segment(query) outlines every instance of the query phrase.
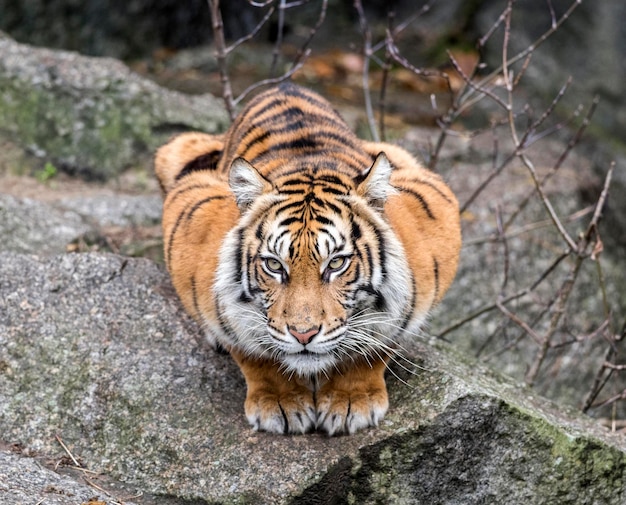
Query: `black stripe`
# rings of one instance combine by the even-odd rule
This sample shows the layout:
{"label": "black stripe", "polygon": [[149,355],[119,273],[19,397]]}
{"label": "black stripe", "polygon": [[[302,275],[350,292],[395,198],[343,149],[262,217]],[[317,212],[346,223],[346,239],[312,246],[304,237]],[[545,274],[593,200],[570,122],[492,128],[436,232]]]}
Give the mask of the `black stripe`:
{"label": "black stripe", "polygon": [[189,186],[185,186],[182,188],[176,188],[168,194],[169,202],[171,202],[180,196],[190,191],[197,189],[203,189],[212,186],[209,182],[205,184],[193,184]]}
{"label": "black stripe", "polygon": [[246,143],[245,147],[239,149],[238,152],[240,156],[245,158],[248,152],[254,144],[260,143],[267,139],[271,135],[273,134],[271,130],[266,130]]}
{"label": "black stripe", "polygon": [[413,190],[406,188],[393,186],[397,189],[403,192],[412,196],[417,199],[425,212],[430,219],[436,219],[432,212],[428,204],[423,196],[419,193]]}
{"label": "black stripe", "polygon": [[227,320],[224,319],[218,298],[216,296],[216,310],[218,322],[223,332],[237,342],[238,337],[231,326],[229,325]]}
{"label": "black stripe", "polygon": [[297,200],[295,201],[291,201],[284,204],[280,207],[274,209],[274,214],[277,215],[279,214],[295,207],[303,207],[304,203],[301,201]]}
{"label": "black stripe", "polygon": [[351,237],[353,241],[356,241],[362,237],[362,232],[360,227],[358,223],[354,221],[352,221]]}
{"label": "black stripe", "polygon": [[434,275],[435,281],[435,292],[434,296],[435,300],[438,298],[440,286],[439,285],[439,267],[438,262],[436,258],[433,258],[434,265],[433,266]]}
{"label": "black stripe", "polygon": [[314,218],[315,220],[316,221],[324,225],[334,226],[334,222],[324,216],[317,214],[316,214]]}
{"label": "black stripe", "polygon": [[343,191],[333,188],[327,186],[323,186],[325,187],[322,187],[322,192],[324,193],[336,195],[342,195],[342,196],[347,194],[347,191]]}
{"label": "black stripe", "polygon": [[[290,107],[277,110],[276,114],[258,121],[251,120],[248,130],[241,137],[241,141],[246,141],[243,148],[237,150],[243,158],[254,145],[265,140],[271,136],[277,136],[295,132],[309,128],[308,137],[314,139],[317,144],[325,145],[324,141],[332,140],[344,147],[356,150],[357,148],[353,138],[354,134],[340,118],[313,113],[303,114],[299,107]],[[258,134],[248,141],[247,136],[256,129],[260,130]],[[265,107],[255,116],[259,116],[270,108]],[[267,129],[267,125],[279,126]],[[291,119],[293,121],[280,121]],[[285,105],[281,101],[279,105]],[[301,114],[295,114],[297,110]],[[339,134],[334,130],[340,130]]]}
{"label": "black stripe", "polygon": [[192,297],[193,301],[193,305],[196,312],[197,317],[200,317],[201,313],[198,301],[197,290],[195,275],[192,275],[191,280]]}
{"label": "black stripe", "polygon": [[[186,213],[189,206],[180,212],[169,236],[168,248],[166,256],[168,265],[171,265],[171,260],[173,241],[174,236],[183,220],[184,216],[185,217],[189,218],[189,216],[185,216]],[[206,198],[204,202],[205,204],[209,201],[217,199],[225,199],[229,197],[222,195]],[[194,204],[194,211],[198,204]]]}
{"label": "black stripe", "polygon": [[233,283],[239,283],[241,280],[242,260],[243,252],[243,246],[244,228],[238,230],[235,259],[236,263],[235,275],[233,279]]}
{"label": "black stripe", "polygon": [[192,209],[189,212],[186,218],[187,220],[191,220],[191,217],[192,219],[194,213],[202,206],[207,203],[209,203],[215,200],[220,199],[224,199],[228,197],[224,195],[219,195],[217,196],[213,196],[205,198],[199,201],[194,204]]}
{"label": "black stripe", "polygon": [[290,179],[281,183],[281,187],[284,186],[303,185],[310,186],[313,181],[314,180],[310,177],[305,178],[307,179],[297,179],[299,178]]}
{"label": "black stripe", "polygon": [[329,201],[326,201],[326,207],[330,209],[333,212],[341,216],[343,215],[341,208],[340,208]]}
{"label": "black stripe", "polygon": [[316,178],[316,180],[327,182],[331,184],[339,185],[340,186],[345,187],[344,183],[343,182],[339,177],[331,175],[322,175]]}
{"label": "black stripe", "polygon": [[312,150],[318,147],[319,144],[315,141],[307,138],[302,138],[279,143],[269,146],[265,152],[260,154],[249,160],[252,165],[257,161],[270,153],[274,153],[280,151],[303,150]]}
{"label": "black stripe", "polygon": [[422,184],[427,186],[434,190],[436,193],[449,203],[452,204],[453,202],[442,190],[433,183],[431,182],[418,179],[417,179],[413,181],[418,184]]}
{"label": "black stripe", "polygon": [[[283,106],[286,102],[285,97],[278,95],[279,96],[274,95],[262,108],[254,113],[254,117],[259,117],[261,116],[271,109]],[[247,110],[242,116],[243,118],[247,114],[252,113],[252,109],[263,102],[262,96],[260,94],[259,98],[258,103],[254,102],[249,105]],[[251,121],[250,124],[258,124],[253,121]],[[275,117],[276,115],[272,116]]]}
{"label": "black stripe", "polygon": [[365,244],[364,249],[365,247],[366,257],[368,264],[369,270],[371,275],[372,270],[373,258],[371,250],[369,244]]}
{"label": "black stripe", "polygon": [[373,229],[378,241],[378,250],[381,269],[382,270],[383,282],[387,275],[386,260],[386,253],[384,241],[381,231],[377,227],[370,223]]}
{"label": "black stripe", "polygon": [[358,282],[360,278],[361,268],[360,264],[357,263],[354,270],[354,277],[351,279],[345,279],[344,281],[346,285],[350,285],[354,284]]}
{"label": "black stripe", "polygon": [[178,181],[187,175],[200,170],[215,170],[219,162],[222,152],[220,151],[212,151],[202,155],[187,163],[176,176],[174,180]]}
{"label": "black stripe", "polygon": [[262,240],[263,234],[262,236],[262,231],[264,223],[265,222],[261,220],[258,225],[255,231],[255,236],[258,240]]}
{"label": "black stripe", "polygon": [[302,189],[280,189],[280,194],[291,195],[305,195],[307,191],[308,188],[304,188]]}
{"label": "black stripe", "polygon": [[295,222],[299,222],[300,220],[299,218],[295,217],[289,217],[284,219],[277,225],[280,226],[288,226],[293,223]]}

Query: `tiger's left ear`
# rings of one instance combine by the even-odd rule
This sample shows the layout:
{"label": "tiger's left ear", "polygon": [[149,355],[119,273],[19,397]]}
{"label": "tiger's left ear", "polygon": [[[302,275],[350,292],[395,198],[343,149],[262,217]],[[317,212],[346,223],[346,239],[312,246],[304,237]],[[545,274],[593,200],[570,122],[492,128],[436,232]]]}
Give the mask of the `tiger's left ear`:
{"label": "tiger's left ear", "polygon": [[240,157],[234,160],[231,166],[229,177],[229,185],[236,199],[237,204],[242,212],[248,207],[259,197],[265,192],[269,192],[272,188],[271,183],[260,174],[252,164]]}
{"label": "tiger's left ear", "polygon": [[372,165],[361,173],[361,177],[357,189],[357,193],[362,196],[371,204],[376,207],[382,208],[388,197],[396,193],[396,189],[390,184],[390,178],[393,168],[389,160],[384,152],[380,152]]}

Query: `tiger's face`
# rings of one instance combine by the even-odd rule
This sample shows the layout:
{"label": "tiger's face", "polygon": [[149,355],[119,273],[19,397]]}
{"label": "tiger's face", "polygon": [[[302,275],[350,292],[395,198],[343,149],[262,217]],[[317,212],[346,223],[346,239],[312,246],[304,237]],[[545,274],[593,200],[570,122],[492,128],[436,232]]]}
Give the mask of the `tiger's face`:
{"label": "tiger's face", "polygon": [[[397,333],[405,324],[413,303],[411,275],[401,246],[380,214],[367,200],[367,195],[359,193],[357,184],[349,184],[335,176],[318,176],[314,179],[291,178],[268,185],[258,180],[260,191],[244,209],[240,224],[227,237],[221,251],[215,287],[218,310],[227,339],[253,356],[271,357],[281,363],[286,370],[304,375],[322,372],[360,354],[366,359],[385,357],[390,351]],[[244,177],[257,177],[249,171]]]}

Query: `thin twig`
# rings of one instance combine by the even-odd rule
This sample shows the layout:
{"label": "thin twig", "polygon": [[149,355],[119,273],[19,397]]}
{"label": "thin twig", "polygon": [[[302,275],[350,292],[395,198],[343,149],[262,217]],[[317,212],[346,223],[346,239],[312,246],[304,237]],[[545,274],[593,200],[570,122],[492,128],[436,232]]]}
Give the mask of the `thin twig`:
{"label": "thin twig", "polygon": [[[252,31],[248,34],[243,36],[229,46],[225,50],[226,54],[230,53],[239,47],[239,46],[255,37],[259,33],[261,29],[267,22],[275,11],[275,7],[271,6],[270,8],[261,20]],[[273,2],[275,0],[269,0],[268,4]]]}
{"label": "thin twig", "polygon": [[[532,53],[550,38],[570,17],[574,11],[582,2],[582,0],[574,0],[570,6],[562,16],[547,30],[536,39],[523,50],[518,53],[514,56],[508,59],[501,65],[485,76],[479,84],[479,87],[483,87],[484,83],[492,81],[498,75],[503,72],[505,67],[509,67],[521,60],[524,60],[528,55]],[[495,30],[510,14],[510,8],[508,3],[507,8],[502,14],[494,27]],[[458,98],[462,101],[467,99],[466,95]]]}
{"label": "thin twig", "polygon": [[363,56],[362,83],[366,110],[366,114],[372,139],[376,142],[380,141],[380,137],[376,126],[369,84],[369,78],[370,60],[373,54],[372,47],[372,40],[371,33],[369,26],[362,4],[361,0],[354,0],[354,6],[357,12],[361,31],[363,39]]}
{"label": "thin twig", "polygon": [[322,0],[322,4],[320,9],[320,13],[318,19],[316,23],[310,30],[308,35],[295,57],[292,64],[292,68],[297,66],[311,53],[308,51],[308,47],[317,32],[323,23],[325,19],[327,11],[328,4],[328,0]]}
{"label": "thin twig", "polygon": [[519,317],[510,311],[498,300],[496,303],[497,308],[508,318],[520,327],[537,343],[541,345],[543,343],[543,339],[526,323]]}
{"label": "thin twig", "polygon": [[284,25],[286,5],[286,0],[280,0],[278,11],[278,20],[276,38],[272,54],[272,60],[269,73],[270,77],[275,77],[276,68],[278,63],[278,59],[280,55],[283,40],[284,30]]}
{"label": "thin twig", "polygon": [[500,290],[500,299],[504,296],[508,282],[509,276],[510,260],[510,256],[509,252],[508,243],[502,224],[502,208],[498,205],[496,209],[496,217],[498,240],[502,245],[503,247],[504,264],[503,271],[503,278]]}
{"label": "thin twig", "polygon": [[222,97],[231,121],[234,120],[236,113],[231,84],[228,72],[226,59],[227,53],[224,31],[224,27],[220,9],[220,4],[219,0],[207,0],[209,5],[212,21],[213,37],[215,45],[215,54],[219,71],[222,88]]}
{"label": "thin twig", "polygon": [[505,305],[510,302],[523,297],[533,292],[554,270],[561,262],[569,256],[568,252],[560,254],[539,277],[535,281],[532,285],[502,299],[495,303],[486,304],[486,305],[478,309],[467,316],[440,331],[438,335],[440,338],[479,317],[498,308],[498,303]]}
{"label": "thin twig", "polygon": [[76,467],[81,468],[82,465],[78,462],[71,452],[64,443],[61,438],[58,434],[55,434],[55,437],[58,442],[62,447],[71,459]]}
{"label": "thin twig", "polygon": [[306,59],[309,55],[312,50],[308,49],[306,50],[303,60],[299,62],[299,64],[291,68],[281,76],[274,78],[270,78],[259,81],[249,86],[234,100],[234,104],[236,105],[246,98],[247,95],[253,91],[261,87],[271,85],[278,84],[288,79],[299,70],[304,64]]}
{"label": "thin twig", "polygon": [[[380,137],[383,142],[386,138],[385,124],[386,102],[386,97],[387,87],[390,75],[391,63],[392,61],[389,49],[385,43],[385,57],[382,68],[381,85],[379,96],[379,125]],[[391,9],[388,11],[386,37],[390,37],[393,30],[393,24],[395,17],[395,12]]]}
{"label": "thin twig", "polygon": [[[548,173],[543,176],[539,183],[543,187],[558,171],[574,148],[580,141],[584,132],[589,124],[592,116],[599,102],[597,95],[593,100],[591,105],[581,124],[578,128],[575,133],[570,139],[565,148],[557,160]],[[526,207],[535,192],[534,187],[521,201],[516,210],[512,213],[504,227],[506,230],[510,227],[517,217]]]}
{"label": "thin twig", "polygon": [[[511,230],[506,230],[503,236],[508,239],[534,231],[539,229],[548,227],[552,225],[552,221],[548,219],[527,224]],[[463,244],[464,247],[474,246],[497,242],[500,240],[500,235],[496,233],[491,234],[491,235],[465,240]],[[596,205],[591,205],[570,214],[561,220],[569,223],[577,221],[590,214],[594,211]],[[502,229],[506,229],[504,225]]]}

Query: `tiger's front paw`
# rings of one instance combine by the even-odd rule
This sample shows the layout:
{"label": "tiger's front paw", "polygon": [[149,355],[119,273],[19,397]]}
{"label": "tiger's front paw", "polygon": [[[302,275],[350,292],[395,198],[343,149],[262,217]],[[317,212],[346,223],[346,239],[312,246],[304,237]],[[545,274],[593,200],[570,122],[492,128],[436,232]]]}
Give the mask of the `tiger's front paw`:
{"label": "tiger's front paw", "polygon": [[330,390],[321,392],[317,396],[317,428],[331,436],[345,433],[352,434],[358,430],[372,426],[377,426],[384,416],[388,408],[388,398],[386,389],[372,391],[360,392]]}
{"label": "tiger's front paw", "polygon": [[302,434],[314,431],[316,424],[316,412],[312,393],[306,390],[298,391],[291,391],[279,393],[265,390],[249,393],[245,403],[246,417],[255,430],[281,434]]}

